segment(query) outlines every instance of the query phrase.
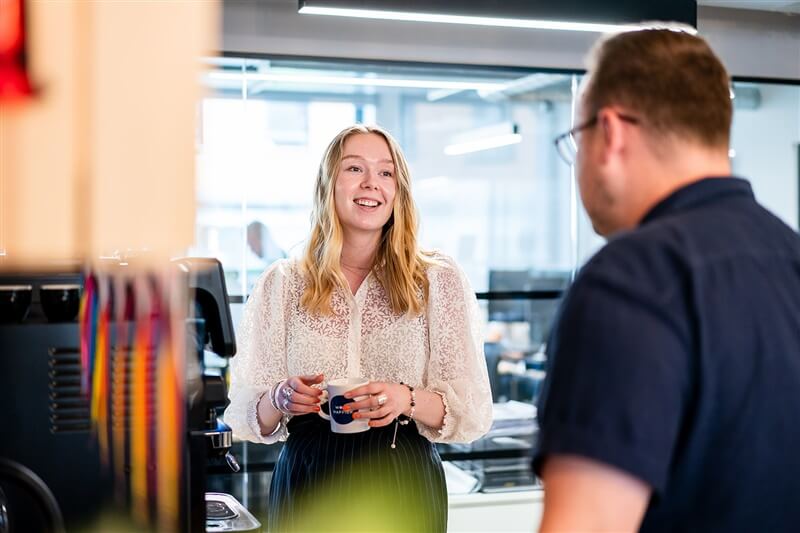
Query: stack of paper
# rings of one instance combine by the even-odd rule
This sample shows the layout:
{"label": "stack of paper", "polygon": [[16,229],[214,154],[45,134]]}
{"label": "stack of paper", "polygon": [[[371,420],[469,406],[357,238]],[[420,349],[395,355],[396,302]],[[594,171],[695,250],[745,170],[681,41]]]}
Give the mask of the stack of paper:
{"label": "stack of paper", "polygon": [[506,402],[493,404],[493,423],[489,435],[493,437],[503,435],[521,435],[530,434],[534,432],[536,428],[536,406],[526,403],[513,400]]}

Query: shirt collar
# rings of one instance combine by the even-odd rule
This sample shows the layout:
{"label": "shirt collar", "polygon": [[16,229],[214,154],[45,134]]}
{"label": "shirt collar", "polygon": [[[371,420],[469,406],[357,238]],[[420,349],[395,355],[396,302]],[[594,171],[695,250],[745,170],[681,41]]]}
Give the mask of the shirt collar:
{"label": "shirt collar", "polygon": [[643,225],[660,217],[725,197],[733,196],[754,198],[752,188],[749,182],[741,178],[729,176],[717,176],[704,178],[683,187],[674,192],[656,204],[642,219],[639,225]]}

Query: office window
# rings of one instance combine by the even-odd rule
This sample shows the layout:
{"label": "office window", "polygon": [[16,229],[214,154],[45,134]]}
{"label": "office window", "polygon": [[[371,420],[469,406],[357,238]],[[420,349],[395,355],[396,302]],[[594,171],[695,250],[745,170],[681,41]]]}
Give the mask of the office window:
{"label": "office window", "polygon": [[800,84],[733,81],[734,113],[731,140],[731,161],[734,174],[750,180],[757,199],[785,222],[796,230],[798,229],[798,181],[800,177]]}
{"label": "office window", "polygon": [[[470,445],[440,446],[441,455],[470,480],[461,489],[448,477],[450,491],[498,491],[534,485],[526,454],[536,435],[535,406],[545,375],[545,346],[560,299],[576,270],[606,242],[594,233],[578,198],[571,169],[562,163],[553,147],[552,138],[574,126],[573,113],[580,75],[521,69],[275,58],[224,58],[211,59],[212,69],[204,81],[209,91],[199,110],[202,125],[198,132],[198,203],[195,254],[219,257],[225,267],[235,322],[257,276],[275,259],[300,255],[309,230],[313,184],[323,150],[338,131],[353,123],[379,124],[390,131],[404,149],[412,174],[412,189],[421,217],[421,246],[449,254],[464,268],[478,296],[485,325],[484,347],[495,406],[495,424],[488,437]],[[734,173],[750,179],[759,200],[793,227],[798,227],[798,159],[800,152],[800,85],[738,81],[734,83],[734,118],[731,152]],[[253,472],[268,472],[280,447],[241,446],[241,456]],[[233,490],[263,494],[269,482],[266,473]]]}
{"label": "office window", "polygon": [[558,133],[570,127],[574,76],[521,70],[311,61],[217,58],[205,81],[210,91],[201,108],[202,126],[198,142],[198,209],[195,253],[220,257],[226,269],[230,294],[246,296],[256,276],[277,257],[300,255],[309,227],[313,181],[325,146],[340,129],[355,122],[380,124],[399,140],[410,162],[415,198],[421,214],[421,243],[424,248],[437,249],[454,257],[467,272],[476,292],[488,291],[494,272],[520,271],[533,280],[571,272],[575,260],[572,238],[570,169],[560,163],[550,141]]}

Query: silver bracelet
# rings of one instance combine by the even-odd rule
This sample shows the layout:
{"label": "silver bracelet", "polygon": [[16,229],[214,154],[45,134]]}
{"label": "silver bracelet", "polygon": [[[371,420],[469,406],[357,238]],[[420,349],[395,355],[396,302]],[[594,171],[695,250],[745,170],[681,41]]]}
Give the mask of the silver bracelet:
{"label": "silver bracelet", "polygon": [[285,411],[280,408],[276,396],[278,391],[280,387],[286,380],[282,380],[275,383],[270,390],[269,397],[270,395],[270,402],[275,410],[282,414],[286,414]]}
{"label": "silver bracelet", "polygon": [[272,437],[278,434],[281,429],[282,425],[284,422],[284,416],[282,416],[278,421],[275,427],[272,432],[268,435],[265,436],[267,437]]}
{"label": "silver bracelet", "polygon": [[[269,390],[264,392],[259,399],[259,404],[262,400],[265,395],[269,396],[270,403],[279,413],[281,412],[276,405],[274,399],[274,392],[278,384],[282,383],[280,381],[272,386]],[[281,426],[285,419],[285,415],[281,413],[281,417],[273,430],[267,435],[260,434],[263,437],[272,437],[276,435],[281,430]],[[257,419],[260,417],[256,414]]]}

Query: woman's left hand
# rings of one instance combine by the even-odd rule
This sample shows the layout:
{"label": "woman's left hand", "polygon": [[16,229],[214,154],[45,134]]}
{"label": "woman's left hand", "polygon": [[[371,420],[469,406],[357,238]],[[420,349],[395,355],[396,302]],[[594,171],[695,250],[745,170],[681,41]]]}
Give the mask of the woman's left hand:
{"label": "woman's left hand", "polygon": [[[410,409],[411,395],[407,386],[401,384],[380,382],[372,382],[347,392],[344,396],[349,399],[367,395],[367,398],[347,404],[343,408],[354,413],[352,418],[370,418],[369,427],[380,427],[388,425],[396,418]],[[354,411],[365,410],[360,412]]]}

